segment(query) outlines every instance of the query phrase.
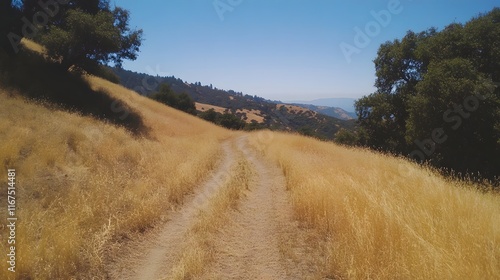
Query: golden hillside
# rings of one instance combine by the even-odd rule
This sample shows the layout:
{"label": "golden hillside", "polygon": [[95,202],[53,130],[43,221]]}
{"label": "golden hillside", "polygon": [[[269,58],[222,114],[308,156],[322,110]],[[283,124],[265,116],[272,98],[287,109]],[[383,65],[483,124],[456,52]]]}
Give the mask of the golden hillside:
{"label": "golden hillside", "polygon": [[[196,118],[169,108],[111,83],[93,77],[88,80],[95,87],[105,87],[110,94],[117,96],[135,108],[139,107],[144,120],[152,130],[149,138],[136,138],[124,129],[115,127],[88,117],[52,110],[1,90],[0,95],[0,159],[4,170],[15,167],[17,174],[17,193],[19,224],[17,239],[18,265],[16,275],[36,279],[69,279],[69,276],[84,273],[99,275],[102,271],[104,248],[110,238],[125,237],[132,232],[143,231],[158,222],[165,210],[175,206],[182,198],[214,168],[220,153],[219,142],[229,135],[227,131]],[[7,262],[2,262],[0,279],[13,279],[7,270]],[[0,180],[4,187],[7,183],[7,172]],[[6,242],[1,242],[0,251],[7,252]],[[1,207],[0,215],[6,218],[6,207]],[[1,235],[6,237],[7,229],[2,228]],[[2,192],[2,201],[6,201],[6,192]]]}
{"label": "golden hillside", "polygon": [[[264,121],[264,116],[263,118],[262,113],[260,110],[250,109],[239,109],[235,111],[238,114],[242,114],[243,116],[243,120],[247,123],[252,123],[252,121],[254,121],[258,123],[263,123]],[[211,109],[212,109],[216,112],[222,114],[229,111],[229,109],[218,106],[196,102],[196,108],[198,111],[205,112]]]}
{"label": "golden hillside", "polygon": [[[7,270],[7,262],[2,261],[0,279],[93,279],[119,278],[108,263],[118,262],[110,252],[121,251],[129,243],[144,239],[160,227],[159,240],[186,240],[170,270],[165,272],[166,279],[221,279],[229,277],[224,267],[231,267],[241,278],[254,279],[267,275],[273,279],[332,279],[498,279],[500,274],[500,199],[497,194],[480,192],[474,185],[445,179],[434,172],[403,160],[364,150],[348,148],[299,136],[264,131],[247,134],[231,132],[143,97],[133,92],[95,77],[86,77],[94,89],[101,89],[139,112],[150,131],[146,137],[134,136],[124,129],[88,117],[52,109],[46,105],[34,103],[4,89],[0,90],[0,158],[5,175],[0,176],[0,184],[7,186],[7,169],[16,168],[18,217],[16,275]],[[229,179],[215,179],[209,186],[222,189],[212,196],[204,196],[208,204],[190,209],[189,197],[200,193],[200,186],[211,177],[213,173]],[[240,263],[226,254],[243,254],[239,246],[246,238],[265,245],[251,254],[252,258]],[[152,245],[151,251],[146,251],[143,260],[160,260],[151,257],[159,252],[168,255],[171,251],[159,251]],[[0,251],[8,252],[7,242],[1,242]],[[6,207],[0,207],[0,217],[7,217]],[[272,264],[252,263],[271,258]],[[8,236],[8,229],[3,226],[1,236]],[[4,205],[7,197],[5,190],[1,195]],[[242,221],[249,227],[233,226]],[[252,273],[244,267],[255,267]]]}
{"label": "golden hillside", "polygon": [[348,279],[497,279],[500,275],[500,207],[498,194],[482,193],[472,184],[445,179],[435,171],[426,169],[402,159],[384,155],[367,150],[347,148],[298,136],[275,133],[266,135],[264,145],[257,135],[253,135],[253,146],[281,167],[286,178],[286,185],[290,193],[297,219],[316,230],[319,236],[315,249],[323,252],[316,262],[324,271],[323,275]]}

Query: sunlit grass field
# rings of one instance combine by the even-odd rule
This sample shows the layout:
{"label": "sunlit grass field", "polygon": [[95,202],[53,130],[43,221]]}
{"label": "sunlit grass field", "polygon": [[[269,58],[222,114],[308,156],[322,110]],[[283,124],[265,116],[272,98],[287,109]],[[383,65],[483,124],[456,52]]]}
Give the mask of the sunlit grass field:
{"label": "sunlit grass field", "polygon": [[[88,81],[95,87],[104,87],[110,94],[118,96],[132,107],[140,107],[140,112],[151,131],[149,137],[135,137],[124,129],[94,119],[47,108],[0,90],[0,162],[4,171],[0,178],[0,185],[7,186],[7,168],[15,168],[17,172],[17,192],[18,222],[16,243],[17,259],[16,273],[18,277],[29,279],[68,279],[72,276],[101,276],[106,245],[113,239],[124,238],[131,233],[145,230],[155,224],[166,209],[174,206],[215,167],[221,151],[218,143],[228,135],[227,131],[196,118],[154,102],[133,92],[91,76]],[[14,279],[4,260],[0,267],[0,279]],[[6,189],[0,195],[3,207],[0,208],[0,217],[7,217]],[[0,242],[0,252],[7,252],[7,242]],[[0,230],[1,236],[7,236],[7,227]]]}
{"label": "sunlit grass field", "polygon": [[500,279],[500,198],[498,194],[481,192],[474,185],[445,179],[434,171],[420,167],[405,160],[376,153],[367,150],[348,148],[303,137],[269,132],[253,134],[253,143],[263,154],[280,165],[285,175],[297,218],[318,232],[324,244],[325,258],[315,260],[322,267],[324,275],[342,279]]}

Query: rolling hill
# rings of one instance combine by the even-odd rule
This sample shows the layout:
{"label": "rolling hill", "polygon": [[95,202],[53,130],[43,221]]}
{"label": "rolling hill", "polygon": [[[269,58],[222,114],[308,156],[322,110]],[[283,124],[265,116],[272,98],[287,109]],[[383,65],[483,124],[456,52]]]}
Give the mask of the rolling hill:
{"label": "rolling hill", "polygon": [[355,112],[354,102],[355,104],[356,99],[352,98],[320,98],[322,99],[317,99],[309,101],[305,101],[303,100],[301,101],[297,100],[291,101],[286,101],[287,103],[298,104],[315,105],[313,106],[325,107],[340,108],[345,111],[349,113],[351,113]]}
{"label": "rolling hill", "polygon": [[[49,99],[33,98],[10,79],[6,64],[0,64],[0,160],[4,174],[0,179],[1,186],[8,186],[7,170],[15,168],[16,194],[0,193],[4,206],[13,194],[19,206],[15,213],[18,223],[15,231],[7,226],[0,227],[0,251],[5,252],[0,271],[0,279],[194,279],[368,279],[498,279],[500,275],[500,198],[498,193],[472,183],[445,178],[435,171],[396,157],[358,148],[349,148],[303,136],[265,130],[252,132],[230,131],[156,102],[123,87],[93,76],[73,74],[81,83],[73,85],[107,97],[95,107],[101,110],[113,109],[99,115],[83,112],[78,108],[60,106]],[[44,96],[44,86],[56,91],[68,86],[60,80],[51,80],[37,88]],[[124,125],[133,114],[145,129],[138,133]],[[283,104],[275,106],[278,112],[301,111],[301,107]],[[7,253],[15,253],[15,272],[8,271]],[[14,251],[7,242],[6,236],[15,236]],[[7,207],[0,207],[0,217],[8,217]],[[302,111],[306,115],[314,118],[314,111]],[[87,96],[87,90],[70,94]],[[116,104],[122,104],[121,110],[116,110]]]}
{"label": "rolling hill", "polygon": [[356,114],[351,112],[348,112],[343,109],[338,107],[320,106],[319,106],[308,104],[292,103],[292,104],[306,108],[321,114],[333,117],[338,119],[345,120],[352,120],[357,118]]}
{"label": "rolling hill", "polygon": [[226,91],[209,86],[204,86],[199,83],[189,83],[175,77],[157,77],[145,74],[114,68],[113,70],[120,79],[122,85],[143,95],[147,96],[155,92],[161,83],[166,83],[177,93],[185,92],[197,103],[210,105],[222,108],[228,112],[238,115],[241,119],[247,121],[252,119],[256,119],[257,128],[267,128],[272,130],[297,132],[322,139],[327,139],[332,140],[339,129],[344,128],[350,130],[354,129],[355,125],[355,121],[351,118],[346,117],[347,113],[341,112],[337,115],[342,118],[336,118],[305,107],[298,108],[297,104],[292,111],[289,106],[277,101],[271,101],[260,97],[247,95],[231,90]]}

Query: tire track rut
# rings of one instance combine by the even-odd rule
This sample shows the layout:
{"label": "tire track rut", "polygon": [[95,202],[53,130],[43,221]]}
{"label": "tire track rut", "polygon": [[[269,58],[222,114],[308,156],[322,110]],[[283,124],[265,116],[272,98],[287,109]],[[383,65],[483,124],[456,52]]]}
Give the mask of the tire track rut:
{"label": "tire track rut", "polygon": [[302,279],[308,272],[304,270],[304,265],[298,265],[292,262],[286,262],[280,249],[284,238],[290,238],[292,233],[299,230],[293,218],[293,213],[285,186],[285,179],[280,169],[272,164],[263,160],[259,155],[248,147],[248,141],[246,137],[239,137],[237,141],[237,145],[247,159],[253,166],[255,174],[251,181],[249,190],[240,203],[238,210],[233,213],[231,218],[232,222],[220,232],[219,237],[215,242],[217,250],[216,259],[201,279]]}
{"label": "tire track rut", "polygon": [[188,197],[180,209],[170,214],[169,220],[159,231],[152,234],[152,236],[144,236],[143,240],[129,246],[128,252],[124,252],[125,257],[117,259],[112,266],[110,273],[111,279],[130,280],[136,280],[160,279],[169,273],[172,268],[181,256],[185,242],[185,237],[191,227],[196,221],[197,213],[206,206],[212,196],[228,177],[227,172],[235,161],[235,155],[230,142],[224,142],[222,146],[224,154],[218,168],[208,181],[204,183],[201,187],[195,190],[195,194]]}

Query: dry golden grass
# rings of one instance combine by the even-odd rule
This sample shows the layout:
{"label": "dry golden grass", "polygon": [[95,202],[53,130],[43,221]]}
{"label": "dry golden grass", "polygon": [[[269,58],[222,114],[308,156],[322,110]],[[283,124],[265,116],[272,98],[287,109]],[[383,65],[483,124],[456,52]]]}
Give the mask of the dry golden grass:
{"label": "dry golden grass", "polygon": [[[231,135],[228,131],[150,100],[119,86],[94,77],[87,77],[94,89],[102,89],[142,114],[146,125],[150,128],[150,138],[136,138],[125,130],[90,118],[46,108],[0,90],[0,173],[0,185],[7,186],[7,168],[15,168],[17,172],[17,258],[16,275],[18,279],[40,279],[103,278],[103,262],[108,244],[137,231],[143,231],[154,225],[165,210],[175,205],[212,171],[221,153],[220,142]],[[303,137],[267,132],[251,133],[252,144],[281,167],[285,175],[297,218],[315,229],[325,240],[310,240],[311,244],[325,244],[326,257],[313,260],[327,276],[346,279],[500,279],[500,198],[495,194],[479,192],[474,186],[445,180],[434,172],[402,160],[363,150],[345,148]],[[246,175],[237,175],[210,203],[209,211],[203,212],[192,232],[193,242],[174,272],[176,277],[182,279],[199,274],[203,265],[210,261],[210,237],[224,220],[221,214],[235,202]],[[7,262],[1,261],[0,279],[14,279],[14,275],[7,271]],[[6,217],[6,191],[0,193],[0,217]],[[247,174],[243,162],[234,174]],[[7,252],[7,242],[0,243],[0,252]],[[7,227],[1,227],[0,236],[7,237]]]}
{"label": "dry golden grass", "polygon": [[[134,137],[124,129],[103,123],[91,118],[49,109],[43,106],[31,103],[0,90],[0,163],[5,174],[0,176],[0,185],[7,185],[6,170],[13,167],[17,170],[18,192],[17,264],[16,269],[17,278],[36,279],[69,279],[73,277],[100,276],[104,277],[102,267],[107,243],[135,231],[142,231],[152,226],[166,210],[176,204],[214,168],[220,153],[220,141],[229,136],[227,131],[196,118],[164,106],[121,87],[93,77],[89,77],[92,86],[105,88],[110,95],[118,97],[143,114],[145,123],[151,128],[151,140]],[[7,271],[7,262],[0,264],[0,279],[14,279],[14,275]],[[6,242],[0,242],[0,252],[7,252]],[[6,217],[6,208],[0,207],[0,217]],[[6,207],[6,194],[2,192],[0,197]],[[7,228],[0,229],[1,236],[6,236]]]}
{"label": "dry golden grass", "polygon": [[259,110],[253,109],[247,110],[249,109],[240,109],[236,110],[236,113],[241,113],[245,114],[246,117],[245,122],[248,123],[252,123],[252,121],[256,121],[258,123],[264,123],[265,118],[262,116],[262,112]]}
{"label": "dry golden grass", "polygon": [[196,223],[190,230],[190,241],[180,261],[172,270],[172,274],[164,279],[192,279],[200,275],[213,259],[214,247],[213,241],[220,228],[223,228],[228,219],[228,211],[232,208],[236,207],[239,200],[243,193],[248,187],[252,170],[248,161],[240,154],[240,158],[236,165],[229,172],[229,176],[225,182],[210,201],[206,209],[202,209],[199,214]]}
{"label": "dry golden grass", "polygon": [[[500,197],[494,194],[478,192],[472,185],[446,180],[432,171],[425,169],[401,159],[391,157],[360,149],[351,149],[303,137],[259,131],[252,136],[254,146],[281,166],[284,172],[298,219],[316,229],[326,243],[326,258],[314,260],[317,264],[322,266],[324,275],[342,279],[500,279]],[[320,243],[312,241],[311,246]]]}
{"label": "dry golden grass", "polygon": [[21,41],[22,45],[30,50],[42,55],[43,55],[46,53],[46,49],[42,46],[39,44],[38,44],[31,40],[24,38]]}
{"label": "dry golden grass", "polygon": [[[251,109],[252,110],[244,109],[239,109],[235,111],[237,112],[235,113],[241,113],[245,115],[247,117],[245,121],[246,123],[250,123],[253,121],[257,121],[257,123],[264,123],[264,118],[261,114],[263,113],[259,110]],[[230,110],[226,108],[213,105],[201,103],[195,103],[196,105],[196,109],[202,112],[209,111],[207,110],[214,109],[215,112],[223,114]],[[230,96],[231,100],[235,98]]]}
{"label": "dry golden grass", "polygon": [[223,107],[208,104],[200,103],[196,102],[195,105],[196,105],[196,109],[203,112],[207,111],[211,109],[214,109],[214,111],[222,114],[228,111],[228,109]]}
{"label": "dry golden grass", "polygon": [[316,112],[306,108],[295,105],[282,104],[278,104],[277,107],[278,109],[282,108],[286,108],[288,111],[297,113],[302,111],[304,113],[308,114],[312,116],[316,116],[317,114]]}

